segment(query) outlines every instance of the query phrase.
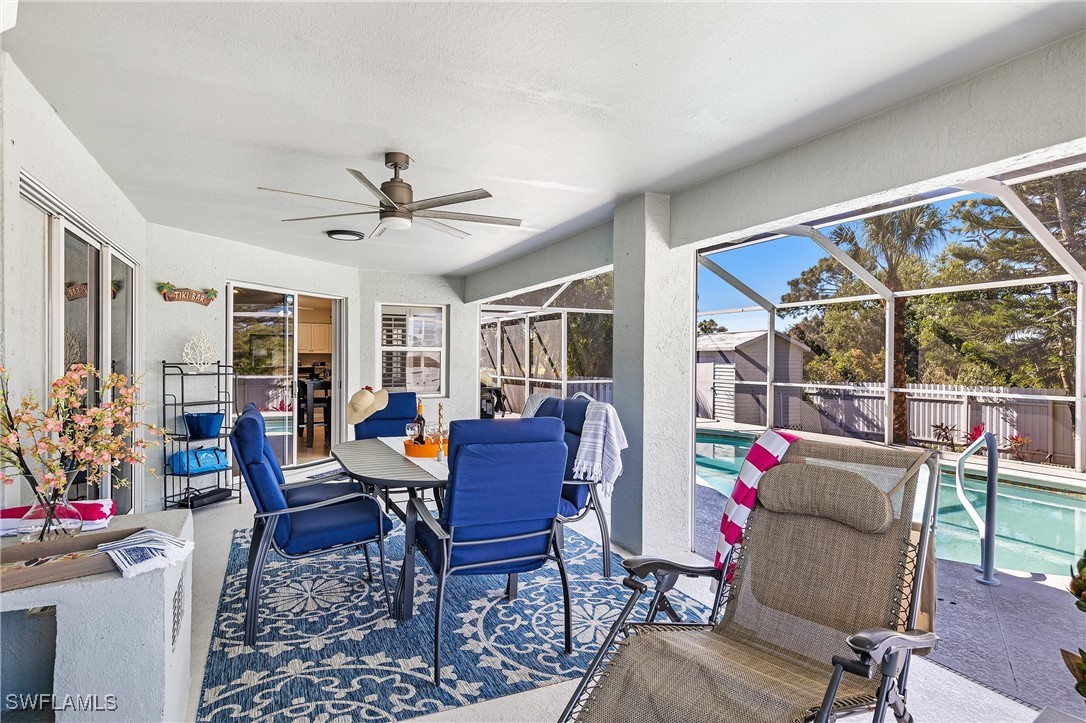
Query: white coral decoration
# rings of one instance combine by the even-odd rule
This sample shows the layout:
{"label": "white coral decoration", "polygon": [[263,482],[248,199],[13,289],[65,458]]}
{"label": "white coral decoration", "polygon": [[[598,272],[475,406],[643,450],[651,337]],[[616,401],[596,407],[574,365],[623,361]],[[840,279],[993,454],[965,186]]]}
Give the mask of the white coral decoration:
{"label": "white coral decoration", "polygon": [[182,359],[184,363],[192,366],[202,373],[214,365],[217,359],[217,351],[206,331],[201,331],[190,339],[183,348]]}

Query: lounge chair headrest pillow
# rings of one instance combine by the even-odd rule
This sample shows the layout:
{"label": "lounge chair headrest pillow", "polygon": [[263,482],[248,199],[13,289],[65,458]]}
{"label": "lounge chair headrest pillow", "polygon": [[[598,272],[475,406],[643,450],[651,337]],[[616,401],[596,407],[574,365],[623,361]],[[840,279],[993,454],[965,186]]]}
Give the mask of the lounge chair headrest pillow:
{"label": "lounge chair headrest pillow", "polygon": [[813,464],[781,463],[766,471],[759,481],[757,496],[758,503],[773,512],[807,515],[831,519],[867,534],[883,534],[892,527],[894,519],[890,498],[875,484],[860,474],[846,470]]}

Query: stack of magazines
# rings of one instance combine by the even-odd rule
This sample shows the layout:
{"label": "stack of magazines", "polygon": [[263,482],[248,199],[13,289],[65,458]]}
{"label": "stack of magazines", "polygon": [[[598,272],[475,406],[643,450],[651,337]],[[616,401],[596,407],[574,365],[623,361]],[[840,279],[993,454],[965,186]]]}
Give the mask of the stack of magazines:
{"label": "stack of magazines", "polygon": [[149,571],[173,565],[182,560],[190,553],[194,546],[193,541],[183,539],[155,530],[147,529],[136,533],[122,540],[99,545],[97,549],[109,556],[125,578],[133,577]]}

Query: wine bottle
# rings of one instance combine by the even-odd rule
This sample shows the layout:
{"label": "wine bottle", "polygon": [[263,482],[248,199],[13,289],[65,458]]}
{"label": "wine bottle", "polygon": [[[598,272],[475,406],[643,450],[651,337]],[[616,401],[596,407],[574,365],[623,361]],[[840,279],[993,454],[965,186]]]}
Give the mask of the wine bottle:
{"label": "wine bottle", "polygon": [[423,415],[423,406],[422,402],[418,402],[417,409],[417,415],[412,422],[417,425],[418,431],[414,440],[416,444],[425,444],[425,419]]}

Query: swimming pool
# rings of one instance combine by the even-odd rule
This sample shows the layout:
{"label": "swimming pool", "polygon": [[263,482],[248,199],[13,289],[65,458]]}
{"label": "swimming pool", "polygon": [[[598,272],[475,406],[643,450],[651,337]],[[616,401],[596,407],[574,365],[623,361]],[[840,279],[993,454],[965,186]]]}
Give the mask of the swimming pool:
{"label": "swimming pool", "polygon": [[[996,568],[1068,576],[1070,565],[1081,553],[1086,541],[1086,496],[1034,488],[1001,480],[997,487]],[[698,430],[696,442],[696,462],[698,483],[711,488],[725,496],[730,495],[739,469],[755,438],[748,435]],[[977,530],[955,494],[953,472],[944,469],[940,479],[938,522],[936,541],[937,557],[962,562],[978,563],[980,545]],[[985,484],[983,479],[966,477],[966,494],[980,514],[984,515]]]}

